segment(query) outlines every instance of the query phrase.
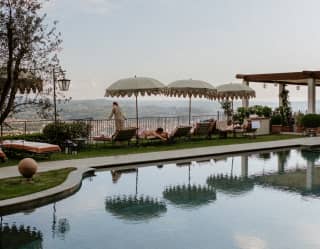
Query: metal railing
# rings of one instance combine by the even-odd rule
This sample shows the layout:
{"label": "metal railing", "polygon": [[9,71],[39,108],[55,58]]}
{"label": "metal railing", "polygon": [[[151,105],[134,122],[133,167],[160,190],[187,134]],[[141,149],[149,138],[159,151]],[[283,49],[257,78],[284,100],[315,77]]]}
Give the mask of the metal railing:
{"label": "metal railing", "polygon": [[[48,124],[54,122],[53,120],[19,120],[15,121],[9,121],[4,123],[0,128],[0,132],[1,136],[14,135],[24,135],[37,133],[41,133],[44,127]],[[188,116],[169,116],[165,117],[143,117],[139,118],[139,127],[141,130],[152,129],[156,129],[161,126],[166,131],[170,132],[176,127],[180,125],[188,125],[189,120]],[[94,120],[87,119],[83,120],[61,120],[68,123],[73,122],[84,122],[90,126],[89,138],[103,134],[107,136],[112,135],[115,131],[115,124],[114,120],[109,120],[105,119],[99,120]],[[223,114],[217,112],[217,114],[209,115],[204,115],[192,116],[191,123],[194,124],[198,122],[206,120],[211,119],[219,120],[223,118]],[[136,127],[136,118],[130,118],[125,121],[125,127]]]}

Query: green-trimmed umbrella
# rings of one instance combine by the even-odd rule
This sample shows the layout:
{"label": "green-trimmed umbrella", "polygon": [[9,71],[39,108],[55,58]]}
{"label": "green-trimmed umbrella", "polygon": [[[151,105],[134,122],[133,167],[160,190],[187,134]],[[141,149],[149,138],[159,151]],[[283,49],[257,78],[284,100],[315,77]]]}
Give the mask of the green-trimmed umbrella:
{"label": "green-trimmed umbrella", "polygon": [[15,225],[8,226],[10,225],[6,224],[5,225],[1,225],[0,230],[0,248],[9,249],[18,249],[22,248],[31,249],[43,249],[42,242],[43,241],[41,232],[36,230],[37,229],[33,228],[22,226],[19,227]]}
{"label": "green-trimmed umbrella", "polygon": [[148,95],[157,95],[162,94],[164,89],[165,85],[159,81],[155,79],[146,77],[138,77],[134,76],[136,77],[123,79],[117,81],[112,84],[107,88],[105,93],[105,97],[123,97],[127,96],[129,97],[134,96],[136,100],[136,124],[138,130],[139,125],[138,100],[139,95],[143,96]]}
{"label": "green-trimmed umbrella", "polygon": [[[107,197],[105,201],[105,209],[113,215],[118,218],[133,221],[147,220],[153,218],[159,217],[167,211],[166,204],[161,200],[147,196],[138,196],[138,168],[133,172],[136,172],[136,178],[135,195],[122,195]],[[123,174],[124,173],[129,173],[134,171],[131,170],[124,170]]]}
{"label": "green-trimmed umbrella", "polygon": [[189,126],[191,123],[191,101],[192,97],[198,97],[202,98],[202,97],[210,99],[215,99],[217,91],[216,90],[210,83],[204,81],[198,80],[194,80],[190,79],[188,80],[181,80],[175,81],[169,84],[166,89],[166,94],[167,96],[176,97],[188,97],[189,99]]}
{"label": "green-trimmed umbrella", "polygon": [[208,204],[216,200],[216,190],[212,187],[204,185],[191,185],[190,168],[190,163],[184,163],[176,165],[180,167],[184,166],[188,166],[188,184],[176,185],[171,186],[167,186],[163,192],[163,197],[169,201],[173,204],[184,209],[190,209],[197,208],[204,205]]}

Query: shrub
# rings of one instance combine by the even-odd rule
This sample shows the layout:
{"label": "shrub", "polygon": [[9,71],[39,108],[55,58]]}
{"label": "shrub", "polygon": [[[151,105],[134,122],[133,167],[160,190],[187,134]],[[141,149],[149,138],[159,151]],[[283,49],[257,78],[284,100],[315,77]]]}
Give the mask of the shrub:
{"label": "shrub", "polygon": [[302,125],[306,128],[316,128],[320,126],[320,115],[316,114],[306,114],[302,119],[301,121]]}
{"label": "shrub", "polygon": [[272,113],[272,109],[271,108],[267,106],[256,105],[247,108],[243,107],[239,107],[237,110],[238,114],[239,112],[241,116],[245,117],[249,117],[250,114],[255,114],[259,116],[260,117],[264,116],[265,117],[269,118],[270,117]]}
{"label": "shrub", "polygon": [[43,130],[43,134],[44,136],[50,144],[51,143],[61,145],[63,145],[64,141],[72,138],[69,132],[68,126],[66,123],[62,122],[58,122],[56,123],[51,123],[45,126]]}
{"label": "shrub", "polygon": [[31,133],[33,134],[28,134],[14,135],[10,135],[4,136],[0,139],[5,140],[21,140],[32,141],[41,142],[46,141],[46,140],[45,136],[41,133]]}
{"label": "shrub", "polygon": [[65,143],[66,140],[71,140],[75,138],[84,137],[88,137],[90,128],[86,123],[82,122],[67,123],[63,122],[60,122],[56,123],[52,123],[47,125],[43,130],[43,134],[47,141],[51,143],[57,144],[61,146]]}
{"label": "shrub", "polygon": [[69,130],[71,137],[72,138],[76,138],[83,137],[87,138],[89,135],[90,129],[89,125],[84,122],[79,121],[77,122],[76,122],[69,124]]}
{"label": "shrub", "polygon": [[280,114],[274,114],[271,118],[271,125],[281,125],[282,123],[282,118]]}
{"label": "shrub", "polygon": [[272,112],[272,108],[271,108],[267,106],[263,106],[262,111],[263,116],[267,118],[271,117]]}

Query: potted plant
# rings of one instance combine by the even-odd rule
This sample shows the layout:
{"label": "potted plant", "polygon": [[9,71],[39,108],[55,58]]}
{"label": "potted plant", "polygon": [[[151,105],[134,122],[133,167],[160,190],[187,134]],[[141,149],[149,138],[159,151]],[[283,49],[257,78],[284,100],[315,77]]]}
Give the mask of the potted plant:
{"label": "potted plant", "polygon": [[300,133],[302,133],[304,130],[304,128],[302,124],[302,120],[304,116],[304,114],[300,112],[299,113],[295,115],[295,132]]}
{"label": "potted plant", "polygon": [[284,88],[282,92],[281,91],[280,96],[282,100],[282,105],[280,106],[278,110],[281,116],[282,131],[285,132],[291,132],[293,129],[293,125],[294,121],[293,118],[292,111],[289,100],[289,91]]}
{"label": "potted plant", "polygon": [[316,135],[317,129],[319,126],[320,128],[320,115],[316,114],[307,114],[303,116],[301,121],[303,126],[304,126],[308,135]]}
{"label": "potted plant", "polygon": [[271,133],[278,134],[282,131],[282,118],[280,114],[276,113],[275,114],[271,116]]}

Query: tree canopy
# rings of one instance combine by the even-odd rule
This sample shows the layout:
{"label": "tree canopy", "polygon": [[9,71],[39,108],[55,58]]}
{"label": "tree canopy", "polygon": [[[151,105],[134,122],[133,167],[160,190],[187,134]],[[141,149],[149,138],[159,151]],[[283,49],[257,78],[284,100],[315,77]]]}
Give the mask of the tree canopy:
{"label": "tree canopy", "polygon": [[43,107],[50,107],[50,102],[47,96],[48,92],[43,92],[43,83],[48,79],[51,68],[55,67],[59,67],[59,60],[57,55],[60,49],[61,41],[61,36],[56,27],[57,23],[55,20],[52,24],[48,24],[46,19],[47,15],[43,13],[43,4],[48,1],[32,0],[0,0],[0,126],[9,115],[23,106],[28,105],[35,105]]}

